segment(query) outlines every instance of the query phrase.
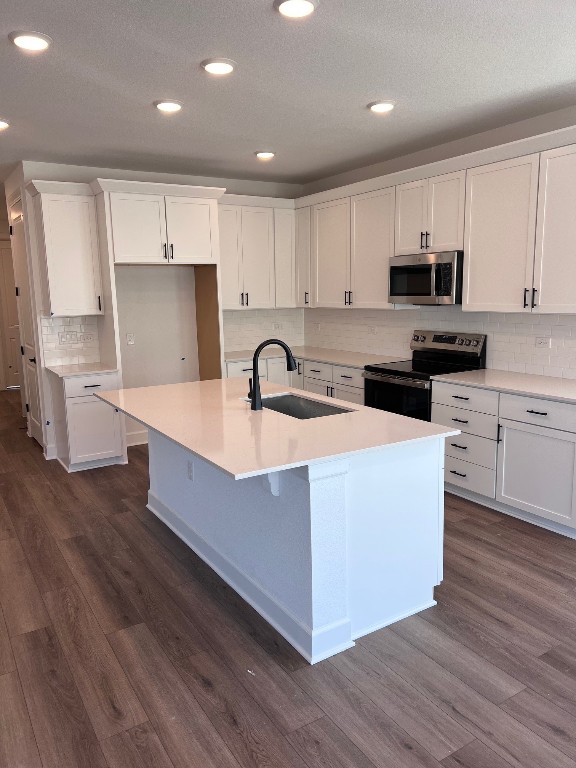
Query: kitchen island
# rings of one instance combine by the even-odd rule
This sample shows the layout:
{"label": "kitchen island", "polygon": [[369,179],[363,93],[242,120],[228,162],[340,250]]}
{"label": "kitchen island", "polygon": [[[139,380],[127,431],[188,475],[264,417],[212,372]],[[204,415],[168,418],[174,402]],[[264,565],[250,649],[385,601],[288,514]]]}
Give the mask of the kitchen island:
{"label": "kitchen island", "polygon": [[[354,645],[355,639],[433,605],[433,588],[442,580],[444,457],[444,438],[459,433],[452,429],[316,395],[310,399],[346,408],[344,414],[301,420],[267,409],[252,411],[246,399],[248,380],[236,378],[105,392],[97,397],[149,428],[150,486],[147,506],[267,620],[312,664]],[[262,398],[283,392],[302,392],[262,382]]]}

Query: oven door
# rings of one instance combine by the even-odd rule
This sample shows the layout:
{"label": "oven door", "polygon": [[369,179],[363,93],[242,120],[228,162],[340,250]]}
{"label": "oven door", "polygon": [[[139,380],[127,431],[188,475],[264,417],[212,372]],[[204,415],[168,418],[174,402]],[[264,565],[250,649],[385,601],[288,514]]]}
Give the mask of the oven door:
{"label": "oven door", "polygon": [[431,383],[427,381],[383,374],[377,374],[366,371],[363,375],[365,380],[365,405],[371,407],[430,422],[431,414]]}

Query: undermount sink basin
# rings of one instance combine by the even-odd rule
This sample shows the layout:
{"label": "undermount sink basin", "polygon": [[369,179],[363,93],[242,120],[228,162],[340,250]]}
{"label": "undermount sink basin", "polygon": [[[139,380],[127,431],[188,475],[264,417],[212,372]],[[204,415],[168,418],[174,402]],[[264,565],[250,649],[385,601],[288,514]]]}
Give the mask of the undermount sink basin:
{"label": "undermount sink basin", "polygon": [[292,394],[282,394],[282,395],[263,397],[262,402],[263,408],[273,410],[298,419],[309,419],[340,414],[351,412],[352,409],[348,409],[332,405],[312,399]]}

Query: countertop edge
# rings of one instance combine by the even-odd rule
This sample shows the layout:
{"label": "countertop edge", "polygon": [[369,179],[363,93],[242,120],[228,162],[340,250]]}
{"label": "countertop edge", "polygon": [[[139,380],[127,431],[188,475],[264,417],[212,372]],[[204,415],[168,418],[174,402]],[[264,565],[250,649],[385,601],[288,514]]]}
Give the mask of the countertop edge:
{"label": "countertop edge", "polygon": [[[444,374],[432,377],[432,381],[436,381],[486,390],[534,398],[539,398],[556,402],[571,404],[576,404],[576,396],[571,397],[554,394],[550,394],[543,391],[526,390],[526,388],[506,386],[498,386],[494,384],[479,383],[474,381],[462,380],[457,373],[452,374]],[[525,376],[532,376],[536,378],[549,378],[547,377],[542,377],[538,374],[519,374]],[[503,375],[513,373],[508,371],[502,371]],[[563,381],[560,377],[558,381]],[[500,369],[492,369],[496,371]]]}

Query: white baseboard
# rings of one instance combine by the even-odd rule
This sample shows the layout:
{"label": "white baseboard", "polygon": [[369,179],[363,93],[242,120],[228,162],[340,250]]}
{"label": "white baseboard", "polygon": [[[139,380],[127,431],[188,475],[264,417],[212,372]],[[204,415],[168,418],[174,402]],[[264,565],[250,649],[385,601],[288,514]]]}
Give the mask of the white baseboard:
{"label": "white baseboard", "polygon": [[140,445],[144,445],[148,443],[148,431],[149,430],[146,429],[135,432],[126,433],[126,443],[127,447],[132,447]]}
{"label": "white baseboard", "polygon": [[61,464],[68,473],[72,473],[103,467],[115,465],[123,465],[128,463],[127,460],[120,457],[115,457],[108,459],[85,462],[73,465],[68,465],[58,457],[56,457],[57,461]]}

